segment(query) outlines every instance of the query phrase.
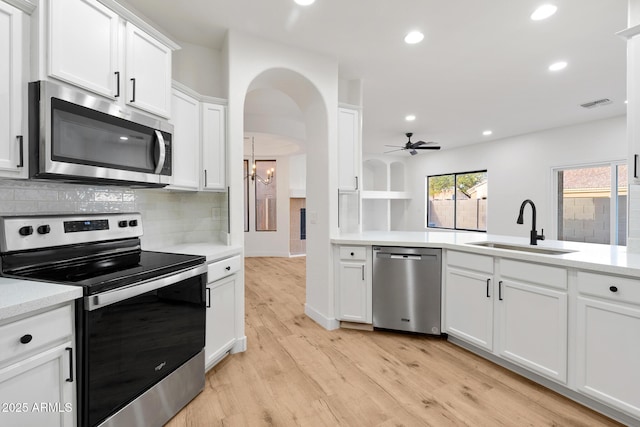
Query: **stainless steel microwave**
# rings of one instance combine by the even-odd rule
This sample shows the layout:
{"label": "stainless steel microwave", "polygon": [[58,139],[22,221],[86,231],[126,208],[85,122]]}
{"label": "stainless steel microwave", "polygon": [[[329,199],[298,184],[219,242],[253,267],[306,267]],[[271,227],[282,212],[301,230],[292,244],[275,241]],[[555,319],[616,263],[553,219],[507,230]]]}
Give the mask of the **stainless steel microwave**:
{"label": "stainless steel microwave", "polygon": [[29,82],[29,174],[32,179],[54,179],[70,182],[146,187],[162,187],[171,183],[172,165],[172,140],[173,126],[167,122],[127,109],[114,103],[65,86],[46,81]]}

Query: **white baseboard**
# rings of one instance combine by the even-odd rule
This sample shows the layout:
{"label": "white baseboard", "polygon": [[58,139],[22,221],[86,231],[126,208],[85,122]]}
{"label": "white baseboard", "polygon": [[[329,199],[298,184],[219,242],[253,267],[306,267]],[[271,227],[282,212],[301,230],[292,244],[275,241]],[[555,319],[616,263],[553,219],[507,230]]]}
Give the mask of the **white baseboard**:
{"label": "white baseboard", "polygon": [[316,310],[305,303],[305,314],[321,326],[328,330],[332,330],[340,328],[340,323],[337,319],[333,318],[329,318],[325,316],[321,313]]}
{"label": "white baseboard", "polygon": [[236,340],[232,348],[231,347],[230,353],[233,354],[241,352],[245,352],[247,349],[247,339],[245,335],[241,338]]}

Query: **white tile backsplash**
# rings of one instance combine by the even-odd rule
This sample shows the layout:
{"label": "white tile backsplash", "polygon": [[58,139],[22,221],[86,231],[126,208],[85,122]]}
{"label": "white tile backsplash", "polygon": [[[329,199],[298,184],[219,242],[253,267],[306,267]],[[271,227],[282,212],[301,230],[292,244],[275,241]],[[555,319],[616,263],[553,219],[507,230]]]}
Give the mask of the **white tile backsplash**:
{"label": "white tile backsplash", "polygon": [[227,210],[226,193],[190,192],[172,192],[161,189],[134,190],[126,187],[119,187],[71,184],[51,182],[0,180],[0,214],[67,213],[141,212],[144,232],[142,239],[144,249],[160,250],[164,247],[183,243],[206,242],[219,242],[226,232],[228,214]]}

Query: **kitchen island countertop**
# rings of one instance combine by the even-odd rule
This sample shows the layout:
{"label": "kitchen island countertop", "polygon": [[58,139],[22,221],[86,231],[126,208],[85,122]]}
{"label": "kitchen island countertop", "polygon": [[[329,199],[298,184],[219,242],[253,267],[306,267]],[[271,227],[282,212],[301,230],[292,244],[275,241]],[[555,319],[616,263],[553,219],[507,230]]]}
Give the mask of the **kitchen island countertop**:
{"label": "kitchen island countertop", "polygon": [[640,253],[628,253],[626,247],[611,245],[551,240],[539,241],[535,248],[561,250],[573,252],[553,255],[480,246],[472,244],[479,242],[496,242],[525,247],[529,246],[529,238],[523,237],[507,236],[476,232],[452,231],[427,231],[423,232],[401,231],[370,231],[358,233],[340,234],[331,238],[331,243],[343,245],[367,245],[390,246],[423,247],[432,247],[455,250],[487,255],[582,269],[594,270],[605,273],[635,276],[640,276]]}

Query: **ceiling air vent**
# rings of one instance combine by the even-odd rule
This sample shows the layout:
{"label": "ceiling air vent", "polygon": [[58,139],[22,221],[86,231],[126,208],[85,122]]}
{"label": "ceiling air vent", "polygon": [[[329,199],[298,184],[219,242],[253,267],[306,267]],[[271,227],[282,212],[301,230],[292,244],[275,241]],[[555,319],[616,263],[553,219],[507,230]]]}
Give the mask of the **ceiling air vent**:
{"label": "ceiling air vent", "polygon": [[598,106],[602,106],[610,104],[612,102],[611,100],[607,98],[602,98],[604,99],[600,99],[593,101],[581,104],[581,107],[586,108],[593,108]]}

